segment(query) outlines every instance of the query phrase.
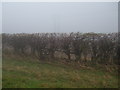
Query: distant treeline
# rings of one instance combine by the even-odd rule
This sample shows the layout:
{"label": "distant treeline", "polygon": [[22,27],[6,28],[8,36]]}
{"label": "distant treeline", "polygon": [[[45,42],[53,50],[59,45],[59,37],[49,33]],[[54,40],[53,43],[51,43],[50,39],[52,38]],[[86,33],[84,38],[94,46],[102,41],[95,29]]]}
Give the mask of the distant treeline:
{"label": "distant treeline", "polygon": [[[81,63],[84,63],[91,62],[95,64],[99,63],[100,64],[118,64],[119,53],[118,46],[118,33],[103,34],[101,33],[81,33],[77,32],[79,33],[68,33],[70,34],[64,33],[41,33],[27,34],[23,33],[17,34],[7,34],[3,33],[2,36],[3,53],[7,50],[12,50],[10,49],[11,47],[14,53],[15,53],[27,55],[31,55],[36,57],[40,60],[45,60],[49,58],[49,59],[53,60],[57,60],[55,56],[55,53],[58,52],[64,53],[67,57],[66,61],[73,61]],[[73,54],[75,57],[74,61],[71,57],[72,57]],[[27,52],[28,50],[29,52],[29,53]]]}

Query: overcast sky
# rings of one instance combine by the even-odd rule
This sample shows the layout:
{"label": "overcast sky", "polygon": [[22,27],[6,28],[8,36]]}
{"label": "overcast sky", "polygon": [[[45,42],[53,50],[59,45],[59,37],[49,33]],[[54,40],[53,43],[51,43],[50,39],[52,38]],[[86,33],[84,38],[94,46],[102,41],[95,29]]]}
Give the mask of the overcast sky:
{"label": "overcast sky", "polygon": [[2,3],[0,3],[0,33],[2,33]]}
{"label": "overcast sky", "polygon": [[11,2],[4,2],[2,5],[2,32],[9,33],[30,33],[49,32],[84,32],[82,33],[89,32],[99,32],[103,33],[116,32],[118,31],[118,3],[116,2],[80,2],[76,3],[70,2],[59,2],[57,3],[53,2],[45,3],[23,2],[19,2],[15,3]]}

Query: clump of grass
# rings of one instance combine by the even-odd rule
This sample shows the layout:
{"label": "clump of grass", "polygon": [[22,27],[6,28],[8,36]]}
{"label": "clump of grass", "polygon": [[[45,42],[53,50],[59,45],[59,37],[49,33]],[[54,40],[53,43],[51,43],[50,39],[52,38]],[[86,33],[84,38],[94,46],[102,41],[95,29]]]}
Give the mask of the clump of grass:
{"label": "clump of grass", "polygon": [[41,63],[33,58],[24,58],[6,57],[4,58],[3,59],[3,88],[96,88],[117,88],[118,86],[118,80],[117,75],[111,72],[107,72],[100,69],[87,69],[83,68],[78,69],[67,66],[63,64],[54,62],[55,63]]}

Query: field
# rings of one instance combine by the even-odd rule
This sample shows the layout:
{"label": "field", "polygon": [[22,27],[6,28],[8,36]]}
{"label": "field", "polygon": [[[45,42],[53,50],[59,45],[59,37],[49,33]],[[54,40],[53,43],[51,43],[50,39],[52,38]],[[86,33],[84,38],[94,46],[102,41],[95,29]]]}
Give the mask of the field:
{"label": "field", "polygon": [[46,62],[44,63],[34,59],[35,58],[19,57],[9,57],[5,56],[7,57],[3,57],[3,79],[2,84],[3,82],[3,88],[117,88],[118,86],[118,80],[117,75],[114,71],[112,72],[105,71],[101,69],[97,68],[99,69],[91,68],[93,69],[81,68],[74,68],[66,64],[63,64],[55,62]]}

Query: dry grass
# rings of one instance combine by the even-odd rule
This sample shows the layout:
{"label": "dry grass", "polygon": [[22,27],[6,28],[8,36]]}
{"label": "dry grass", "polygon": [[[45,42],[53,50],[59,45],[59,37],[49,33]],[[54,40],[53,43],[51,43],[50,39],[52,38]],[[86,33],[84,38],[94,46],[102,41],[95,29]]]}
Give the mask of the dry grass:
{"label": "dry grass", "polygon": [[87,69],[85,66],[77,69],[70,66],[69,65],[55,62],[47,63],[41,63],[37,60],[33,58],[21,57],[18,56],[17,58],[13,57],[4,57],[3,60],[3,88],[47,88],[45,87],[54,88],[96,88],[104,88],[102,87],[111,88],[117,88],[118,86],[118,79],[116,74],[113,73],[115,72],[107,72],[103,71],[100,69]]}

